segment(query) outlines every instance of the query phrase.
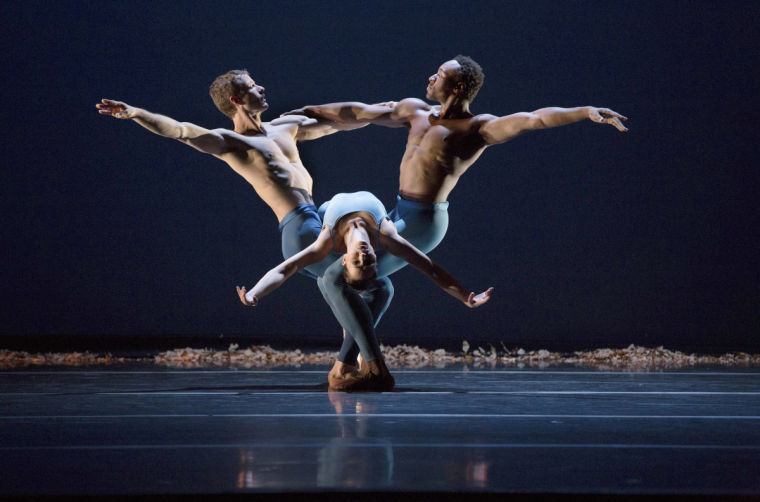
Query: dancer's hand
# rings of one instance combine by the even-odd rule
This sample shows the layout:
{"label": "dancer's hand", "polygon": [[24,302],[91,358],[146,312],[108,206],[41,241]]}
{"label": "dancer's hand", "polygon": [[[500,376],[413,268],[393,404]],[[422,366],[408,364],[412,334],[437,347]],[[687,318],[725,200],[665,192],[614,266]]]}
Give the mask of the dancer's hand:
{"label": "dancer's hand", "polygon": [[492,292],[494,288],[490,287],[488,290],[477,295],[473,292],[470,293],[465,303],[469,308],[475,308],[480,306],[489,301]]}
{"label": "dancer's hand", "polygon": [[122,119],[129,119],[135,116],[137,109],[122,102],[106,99],[102,99],[102,104],[96,104],[96,108],[98,108],[100,114]]}
{"label": "dancer's hand", "polygon": [[252,294],[252,291],[247,294],[245,286],[236,286],[237,292],[242,303],[247,306],[256,306],[258,303],[258,298]]}
{"label": "dancer's hand", "polygon": [[598,123],[605,123],[610,124],[617,128],[620,132],[625,132],[629,130],[622,124],[621,120],[624,121],[628,118],[607,108],[597,108],[591,107],[589,111],[589,119]]}

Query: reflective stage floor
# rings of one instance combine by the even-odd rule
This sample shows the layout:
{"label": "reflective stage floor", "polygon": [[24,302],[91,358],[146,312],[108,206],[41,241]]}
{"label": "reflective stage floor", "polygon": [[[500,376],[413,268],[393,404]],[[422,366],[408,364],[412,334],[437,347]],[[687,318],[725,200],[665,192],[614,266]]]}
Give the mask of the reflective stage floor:
{"label": "reflective stage floor", "polygon": [[561,496],[704,495],[715,497],[760,496],[760,369],[718,368],[656,372],[612,372],[572,369],[447,369],[395,370],[397,390],[383,394],[327,392],[326,368],[254,370],[178,370],[147,366],[139,367],[0,370],[0,496],[198,494],[233,497],[237,494],[301,493],[314,495],[303,500],[376,500],[369,492],[424,501],[428,496],[467,492],[467,498],[505,492],[515,497],[545,494]]}

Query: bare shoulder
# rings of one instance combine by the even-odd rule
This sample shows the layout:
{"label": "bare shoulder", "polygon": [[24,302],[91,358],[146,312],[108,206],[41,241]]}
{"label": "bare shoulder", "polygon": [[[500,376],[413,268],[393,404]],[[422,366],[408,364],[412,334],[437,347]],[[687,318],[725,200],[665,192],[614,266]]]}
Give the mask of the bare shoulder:
{"label": "bare shoulder", "polygon": [[381,223],[378,237],[381,245],[394,255],[398,255],[400,249],[408,245],[408,242],[399,234],[395,225],[387,216]]}
{"label": "bare shoulder", "polygon": [[285,133],[295,138],[298,133],[300,127],[316,124],[318,120],[301,115],[286,115],[288,116],[279,117],[269,122],[264,124],[268,129],[276,131],[278,133]]}
{"label": "bare shoulder", "polygon": [[406,98],[399,101],[396,106],[396,113],[400,115],[409,115],[415,112],[420,111],[428,111],[431,109],[431,105],[420,99],[416,98]]}
{"label": "bare shoulder", "polygon": [[240,152],[246,149],[246,148],[241,140],[241,135],[240,135],[232,130],[224,128],[215,128],[207,131],[211,141],[217,142],[221,145],[223,145],[219,154],[226,153],[233,153]]}
{"label": "bare shoulder", "polygon": [[382,221],[380,225],[380,235],[389,236],[393,236],[397,235],[397,230],[394,224],[390,218],[386,216]]}
{"label": "bare shoulder", "polygon": [[489,114],[480,114],[472,117],[469,122],[469,129],[470,133],[475,134],[481,134],[484,126],[490,123],[499,117]]}
{"label": "bare shoulder", "polygon": [[498,118],[497,116],[490,114],[480,114],[473,116],[472,121],[473,125],[478,126],[478,127],[488,123]]}
{"label": "bare shoulder", "polygon": [[532,113],[524,112],[519,112],[499,117],[486,114],[482,116],[482,121],[478,129],[479,132],[487,144],[492,145],[505,142],[524,132],[535,128],[533,125],[538,117]]}
{"label": "bare shoulder", "polygon": [[233,130],[228,129],[224,128],[218,128],[210,130],[209,129],[209,133],[214,136],[225,140],[229,142],[235,142],[240,140],[243,136]]}
{"label": "bare shoulder", "polygon": [[249,159],[252,154],[257,158],[261,158],[269,148],[270,140],[253,136],[248,136],[242,135],[232,130],[219,128],[212,131],[220,136],[224,142],[225,146],[225,154],[230,155],[234,158],[241,160]]}

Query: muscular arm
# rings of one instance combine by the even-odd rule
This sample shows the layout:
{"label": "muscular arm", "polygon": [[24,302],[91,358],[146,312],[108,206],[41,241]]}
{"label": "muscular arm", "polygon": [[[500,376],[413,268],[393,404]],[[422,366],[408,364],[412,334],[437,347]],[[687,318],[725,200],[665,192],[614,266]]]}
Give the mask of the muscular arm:
{"label": "muscular arm", "polygon": [[393,225],[386,221],[383,225],[381,240],[387,251],[403,259],[426,275],[445,292],[459,300],[469,307],[478,307],[489,300],[493,287],[478,295],[466,289],[447,271],[442,267],[436,264],[426,255],[398,234]]}
{"label": "muscular arm", "polygon": [[202,152],[214,155],[220,155],[229,151],[230,147],[226,138],[217,130],[209,130],[188,122],[179,122],[169,117],[128,105],[122,102],[104,99],[101,104],[96,105],[100,114],[122,119],[131,119],[148,130],[161,136],[178,140],[193,147]]}
{"label": "muscular arm", "polygon": [[413,98],[409,98],[396,102],[391,102],[380,104],[367,104],[359,102],[345,102],[303,107],[299,109],[288,112],[284,115],[298,114],[342,124],[372,124],[390,127],[402,127],[408,124],[410,116],[419,109],[429,109],[429,105],[420,100]]}
{"label": "muscular arm", "polygon": [[563,126],[586,119],[590,119],[595,122],[611,124],[622,132],[628,131],[621,122],[628,119],[610,109],[585,106],[584,107],[568,108],[549,107],[536,110],[532,112],[521,112],[502,117],[488,117],[480,129],[481,135],[488,144],[498,144],[509,140],[526,131]]}
{"label": "muscular arm", "polygon": [[297,141],[304,141],[316,139],[341,131],[347,131],[361,128],[369,125],[369,122],[342,123],[320,118],[312,118],[302,115],[287,115],[276,119],[270,122],[274,126],[286,125],[292,125],[294,137]]}
{"label": "muscular arm", "polygon": [[260,299],[278,288],[298,271],[325,258],[333,247],[329,228],[325,227],[317,238],[315,242],[303,250],[284,261],[266,273],[249,292],[243,287],[237,286],[238,293],[242,302],[247,305],[257,305]]}

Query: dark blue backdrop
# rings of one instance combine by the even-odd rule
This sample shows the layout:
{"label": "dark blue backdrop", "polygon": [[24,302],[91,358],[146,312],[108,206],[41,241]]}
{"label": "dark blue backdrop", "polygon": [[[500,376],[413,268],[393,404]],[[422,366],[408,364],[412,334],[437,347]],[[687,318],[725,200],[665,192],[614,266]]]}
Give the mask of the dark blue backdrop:
{"label": "dark blue backdrop", "polygon": [[[275,218],[246,182],[218,160],[129,123],[96,115],[94,104],[105,96],[209,127],[229,126],[207,95],[212,78],[228,69],[246,67],[267,89],[269,119],[300,105],[352,99],[370,102],[423,95],[427,78],[441,62],[461,52],[482,63],[487,81],[471,108],[477,113],[505,114],[548,106],[605,105],[630,117],[628,135],[590,122],[530,134],[488,150],[451,194],[449,234],[432,256],[473,289],[496,288],[491,304],[469,312],[410,268],[393,276],[397,294],[379,332],[391,341],[451,343],[466,339],[527,346],[574,347],[629,344],[758,350],[760,295],[757,127],[757,2],[421,2],[129,2],[6,2],[2,8],[3,119],[2,238],[4,248],[2,330],[4,334],[217,334],[271,337],[271,342],[296,343],[305,336],[337,337],[338,329],[312,281],[296,277],[252,311],[239,304],[233,286],[249,285],[281,259]],[[370,190],[392,206],[406,131],[370,127],[302,145],[302,157],[314,176],[318,203],[339,191]]]}

